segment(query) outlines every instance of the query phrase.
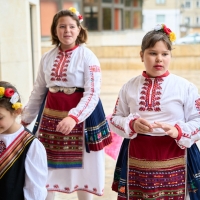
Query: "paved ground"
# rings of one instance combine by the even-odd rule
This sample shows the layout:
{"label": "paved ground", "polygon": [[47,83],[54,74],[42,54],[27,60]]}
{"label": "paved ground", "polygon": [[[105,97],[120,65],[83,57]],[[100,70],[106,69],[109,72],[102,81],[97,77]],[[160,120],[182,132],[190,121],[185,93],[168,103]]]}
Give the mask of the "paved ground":
{"label": "paved ground", "polygon": [[[101,97],[102,101],[105,111],[106,115],[112,113],[118,93],[122,85],[128,81],[131,78],[137,75],[141,74],[141,70],[126,70],[121,71],[121,70],[116,71],[113,70],[109,71],[103,71],[102,74],[102,86]],[[111,190],[111,185],[113,177],[113,173],[115,165],[115,160],[106,155],[106,174],[105,191],[103,196],[101,197],[94,196],[94,200],[117,200],[116,193]],[[200,81],[199,74],[200,76],[200,71],[196,70],[191,71],[181,70],[174,70],[169,72],[176,74],[185,78],[192,82],[198,87],[198,88],[200,92]],[[68,195],[60,193],[56,193],[56,200],[77,200],[76,193],[75,193]]]}

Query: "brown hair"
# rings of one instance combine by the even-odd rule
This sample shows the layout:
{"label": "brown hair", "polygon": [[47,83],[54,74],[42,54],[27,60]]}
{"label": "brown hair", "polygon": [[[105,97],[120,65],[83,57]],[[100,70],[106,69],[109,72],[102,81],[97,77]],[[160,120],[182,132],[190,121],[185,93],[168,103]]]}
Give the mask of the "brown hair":
{"label": "brown hair", "polygon": [[172,48],[172,44],[169,38],[166,33],[162,32],[163,31],[159,31],[151,30],[153,31],[149,31],[143,38],[141,47],[141,51],[143,52],[147,49],[154,46],[158,41],[163,41],[166,45],[169,51],[170,50],[171,52]]}
{"label": "brown hair", "polygon": [[80,32],[76,40],[76,45],[84,43],[87,41],[87,32],[86,28],[81,25],[79,19],[77,15],[69,10],[62,10],[60,11],[54,15],[51,27],[51,40],[53,45],[59,46],[60,42],[57,36],[56,35],[56,27],[58,23],[59,18],[65,16],[69,16],[74,20],[76,21],[77,26],[81,28]]}
{"label": "brown hair", "polygon": [[[13,108],[12,107],[12,103],[10,102],[10,98],[5,96],[4,96],[0,98],[0,107],[4,108],[12,113],[16,110]],[[5,89],[10,88],[11,88],[16,92],[19,94],[16,88],[8,82],[4,81],[0,81],[0,87],[4,87]],[[19,102],[21,102],[20,98],[18,101]]]}

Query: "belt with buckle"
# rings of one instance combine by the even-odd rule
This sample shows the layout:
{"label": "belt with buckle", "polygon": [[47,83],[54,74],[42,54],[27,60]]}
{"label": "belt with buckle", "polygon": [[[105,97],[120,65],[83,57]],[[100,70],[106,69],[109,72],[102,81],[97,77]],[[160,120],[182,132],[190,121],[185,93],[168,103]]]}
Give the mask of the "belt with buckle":
{"label": "belt with buckle", "polygon": [[55,87],[50,87],[49,90],[51,93],[64,92],[62,93],[69,94],[73,94],[75,92],[84,92],[84,88],[72,87],[65,87],[53,86]]}

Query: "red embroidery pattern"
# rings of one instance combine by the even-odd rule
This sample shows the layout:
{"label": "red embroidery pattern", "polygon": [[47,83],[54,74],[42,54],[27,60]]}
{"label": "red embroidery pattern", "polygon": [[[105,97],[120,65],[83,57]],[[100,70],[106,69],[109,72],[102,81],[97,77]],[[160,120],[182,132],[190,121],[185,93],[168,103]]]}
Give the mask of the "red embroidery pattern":
{"label": "red embroidery pattern", "polygon": [[[87,191],[93,194],[95,194],[99,196],[103,195],[100,193],[99,192],[97,189],[98,188],[89,187],[86,183],[83,188],[78,185],[75,185],[71,188],[67,186],[63,188],[58,185],[59,184],[54,184],[52,188],[48,185],[50,184],[46,185],[46,189],[47,188],[50,190],[62,192],[69,194],[76,191],[80,190],[85,191]],[[105,189],[102,189],[102,194],[104,190]]]}
{"label": "red embroidery pattern", "polygon": [[88,106],[88,105],[90,102],[94,94],[94,75],[93,70],[90,69],[95,66],[89,66],[90,70],[90,75],[91,89],[90,96],[89,96],[87,101],[84,106],[82,110],[80,110],[78,114],[77,113],[76,118],[78,118]]}
{"label": "red embroidery pattern", "polygon": [[[113,119],[111,116],[110,120],[111,124],[115,126],[117,128],[125,132],[123,127],[119,126],[118,124],[114,123]],[[115,116],[117,111],[117,107],[119,103],[119,96],[118,98],[115,105],[114,111],[112,116],[114,116]]]}
{"label": "red embroidery pattern", "polygon": [[187,133],[182,133],[182,136],[186,138],[191,138],[191,135]]}
{"label": "red embroidery pattern", "polygon": [[58,183],[57,185],[56,183],[53,187],[58,189],[59,187]]}
{"label": "red embroidery pattern", "polygon": [[[195,130],[191,132],[191,134],[186,133],[182,133],[182,136],[186,138],[191,139],[191,136],[193,136],[199,133],[200,131],[199,127],[198,129],[197,127]],[[183,146],[184,148],[186,147],[184,146]]]}
{"label": "red embroidery pattern", "polygon": [[6,145],[5,144],[1,139],[0,144],[0,156],[1,154],[6,148]]}
{"label": "red embroidery pattern", "polygon": [[139,106],[140,104],[139,110],[142,111],[157,111],[157,112],[161,111],[160,104],[161,89],[162,89],[161,85],[163,81],[163,79],[161,78],[156,78],[153,80],[149,78],[146,78],[144,83],[141,89],[142,89],[140,99]]}
{"label": "red embroidery pattern", "polygon": [[67,69],[70,62],[71,57],[72,53],[72,51],[67,52],[63,52],[59,50],[58,55],[55,60],[53,66],[53,67],[51,71],[51,81],[61,81],[66,82],[67,80]]}
{"label": "red embroidery pattern", "polygon": [[200,99],[199,97],[196,101],[195,99],[195,104],[197,111],[200,111]]}
{"label": "red embroidery pattern", "polygon": [[195,135],[200,131],[197,127],[196,130],[192,132],[192,135]]}
{"label": "red embroidery pattern", "polygon": [[78,185],[77,185],[73,188],[76,189],[78,188]]}
{"label": "red embroidery pattern", "polygon": [[95,66],[90,66],[90,71],[95,72],[101,72],[101,70],[99,66],[97,66],[93,65]]}
{"label": "red embroidery pattern", "polygon": [[66,187],[64,189],[69,192],[70,190],[70,188]]}

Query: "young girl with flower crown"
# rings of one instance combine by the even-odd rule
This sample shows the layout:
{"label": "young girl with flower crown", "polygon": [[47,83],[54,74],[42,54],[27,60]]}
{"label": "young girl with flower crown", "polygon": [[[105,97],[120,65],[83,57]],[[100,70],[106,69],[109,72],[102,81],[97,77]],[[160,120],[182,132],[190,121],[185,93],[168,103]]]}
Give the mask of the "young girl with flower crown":
{"label": "young girl with flower crown", "polygon": [[200,139],[200,132],[199,128],[200,122],[200,98],[197,87],[190,82],[176,75],[170,73],[169,69],[171,58],[172,43],[175,39],[175,34],[168,28],[164,24],[156,26],[154,30],[148,32],[144,37],[142,41],[140,56],[145,68],[141,75],[134,77],[125,84],[120,91],[115,107],[114,111],[110,119],[110,129],[125,138],[121,147],[114,174],[112,189],[118,193],[118,200],[139,200],[144,199],[161,200],[175,200],[186,199],[186,179],[187,175],[186,170],[186,149],[191,147],[196,141]]}
{"label": "young girl with flower crown", "polygon": [[46,183],[48,171],[47,167],[46,156],[46,152],[44,147],[41,142],[37,139],[25,128],[20,124],[16,122],[16,118],[21,114],[22,104],[21,104],[19,95],[15,87],[8,82],[0,81],[0,189],[0,199],[9,200],[20,200],[25,199],[30,200],[45,200],[47,195]]}
{"label": "young girl with flower crown", "polygon": [[68,193],[77,192],[78,199],[83,200],[91,200],[94,194],[99,196],[103,195],[105,174],[104,155],[104,147],[111,143],[111,135],[100,99],[101,73],[100,63],[94,53],[84,45],[87,39],[87,31],[81,24],[83,19],[79,12],[74,8],[70,8],[67,10],[62,10],[55,14],[51,27],[52,43],[57,46],[43,55],[41,61],[37,78],[28,103],[25,107],[22,114],[22,123],[26,125],[32,122],[38,113],[45,97],[45,102],[41,112],[38,129],[36,134],[45,147],[47,152],[49,174],[47,183],[48,195],[47,199],[50,200],[54,199],[54,191]]}

